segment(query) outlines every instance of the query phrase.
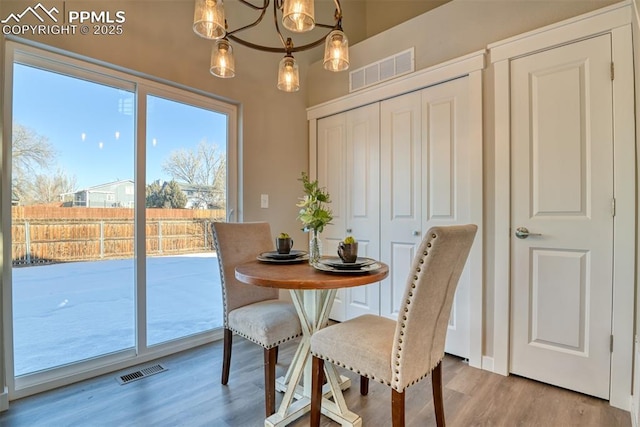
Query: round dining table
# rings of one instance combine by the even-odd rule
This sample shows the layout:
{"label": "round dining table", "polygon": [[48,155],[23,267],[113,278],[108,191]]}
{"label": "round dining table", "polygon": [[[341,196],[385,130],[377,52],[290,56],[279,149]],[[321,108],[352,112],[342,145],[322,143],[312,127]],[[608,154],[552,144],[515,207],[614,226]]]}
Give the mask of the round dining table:
{"label": "round dining table", "polygon": [[[303,334],[288,370],[284,377],[277,379],[276,388],[285,392],[278,411],[265,420],[265,427],[285,426],[310,411],[311,393],[311,371],[310,340],[313,333],[327,325],[337,290],[347,288],[375,283],[383,279],[388,275],[389,269],[387,265],[378,261],[366,271],[343,270],[337,269],[327,272],[316,268],[307,262],[285,263],[269,263],[256,260],[236,266],[235,275],[238,280],[253,285],[289,290],[293,304],[300,319]],[[363,425],[360,416],[348,410],[342,391],[350,386],[350,380],[346,377],[340,376],[333,364],[325,364],[325,377],[327,381],[323,389],[322,413],[342,425],[355,427]]]}

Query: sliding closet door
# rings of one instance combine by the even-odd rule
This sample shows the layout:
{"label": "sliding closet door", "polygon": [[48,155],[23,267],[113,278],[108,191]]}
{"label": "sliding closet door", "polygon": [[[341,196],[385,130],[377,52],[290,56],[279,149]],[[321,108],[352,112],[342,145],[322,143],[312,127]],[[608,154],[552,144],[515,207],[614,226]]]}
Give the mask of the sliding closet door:
{"label": "sliding closet door", "polygon": [[[469,120],[469,78],[465,77],[430,87],[422,91],[422,229],[425,234],[432,226],[445,226],[472,222],[471,193],[471,149],[468,126]],[[460,278],[451,313],[445,348],[446,352],[468,359],[470,352],[470,270],[468,261]]]}
{"label": "sliding closet door", "polygon": [[[465,77],[384,101],[381,106],[381,259],[390,266],[390,276],[381,283],[381,315],[393,318],[397,316],[416,249],[426,232],[434,226],[472,223],[471,196],[471,176],[470,141],[468,127],[469,99],[469,79]],[[446,352],[463,357],[469,357],[470,349],[470,275],[468,265],[462,274],[452,309],[447,337]]]}
{"label": "sliding closet door", "polygon": [[421,96],[418,91],[381,102],[381,157],[381,193],[380,197],[381,227],[381,260],[390,266],[390,274],[381,284],[381,309],[380,314],[387,317],[396,318],[398,313],[412,261],[415,255],[415,251],[422,238],[422,185],[421,170],[422,166],[421,127]]}
{"label": "sliding closet door", "polygon": [[[333,214],[332,224],[322,232],[324,255],[336,256],[337,244],[348,235],[354,236],[359,243],[359,256],[379,259],[379,104],[377,103],[318,120],[318,179],[321,185],[326,187],[331,197],[331,207]],[[341,321],[364,314],[379,314],[379,282],[374,284],[338,291],[330,318]]]}

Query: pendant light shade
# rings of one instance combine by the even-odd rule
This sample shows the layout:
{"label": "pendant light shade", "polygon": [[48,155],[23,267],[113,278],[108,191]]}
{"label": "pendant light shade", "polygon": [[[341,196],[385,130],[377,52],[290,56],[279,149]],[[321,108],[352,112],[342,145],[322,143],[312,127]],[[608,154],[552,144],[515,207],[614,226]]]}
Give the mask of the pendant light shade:
{"label": "pendant light shade", "polygon": [[226,32],[225,25],[225,14],[223,4],[223,0],[195,0],[195,7],[193,29],[195,33],[204,38],[211,39],[219,39],[225,36]]}
{"label": "pendant light shade", "polygon": [[295,92],[299,90],[299,75],[298,66],[295,60],[291,55],[287,55],[279,62],[277,89],[287,92]]}
{"label": "pendant light shade", "polygon": [[314,0],[284,0],[282,22],[284,27],[293,32],[306,32],[311,30],[315,27],[314,8]]}
{"label": "pendant light shade", "polygon": [[216,41],[216,42],[212,49],[210,69],[211,74],[223,78],[231,78],[235,76],[235,59],[233,53],[233,49],[229,42],[225,39],[221,39]]}
{"label": "pendant light shade", "polygon": [[348,69],[349,65],[349,60],[348,39],[342,30],[338,29],[331,32],[326,38],[323,65],[326,70],[337,72]]}

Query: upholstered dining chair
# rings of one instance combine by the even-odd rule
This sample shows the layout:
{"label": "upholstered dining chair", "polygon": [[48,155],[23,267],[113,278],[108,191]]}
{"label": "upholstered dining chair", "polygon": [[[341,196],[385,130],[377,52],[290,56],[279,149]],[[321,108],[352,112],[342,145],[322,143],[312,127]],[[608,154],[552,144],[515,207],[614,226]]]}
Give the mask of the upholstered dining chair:
{"label": "upholstered dining chair", "polygon": [[445,421],[442,388],[441,362],[444,356],[445,341],[454,294],[477,230],[477,225],[471,224],[431,228],[423,239],[415,256],[407,282],[397,321],[375,315],[366,315],[338,324],[332,325],[317,332],[311,337],[312,371],[311,426],[319,426],[322,397],[323,368],[326,361],[353,371],[361,376],[361,394],[366,395],[368,391],[368,380],[372,379],[391,387],[392,425],[396,427],[405,425],[404,403],[406,389],[431,373],[436,422],[438,426],[445,426]]}
{"label": "upholstered dining chair", "polygon": [[274,243],[269,224],[264,222],[242,223],[213,223],[213,236],[220,269],[223,299],[224,330],[223,359],[221,383],[227,385],[229,377],[233,335],[236,334],[262,346],[264,350],[265,402],[266,417],[275,413],[275,373],[278,345],[302,335],[299,319],[293,304],[278,299],[279,293],[278,289],[261,287],[239,282],[235,277],[235,266],[253,260],[261,253],[274,250]]}

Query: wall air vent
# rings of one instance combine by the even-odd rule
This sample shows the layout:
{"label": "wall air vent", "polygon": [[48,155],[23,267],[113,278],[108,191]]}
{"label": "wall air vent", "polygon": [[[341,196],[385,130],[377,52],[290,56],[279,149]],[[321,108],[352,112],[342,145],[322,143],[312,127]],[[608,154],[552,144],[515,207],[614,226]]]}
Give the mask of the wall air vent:
{"label": "wall air vent", "polygon": [[151,366],[135,371],[124,374],[117,377],[116,376],[116,380],[122,385],[159,373],[164,372],[169,369],[160,364],[156,364]]}
{"label": "wall air vent", "polygon": [[349,92],[354,92],[399,76],[413,72],[415,68],[414,55],[414,49],[413,47],[404,51],[357,69],[350,72]]}

